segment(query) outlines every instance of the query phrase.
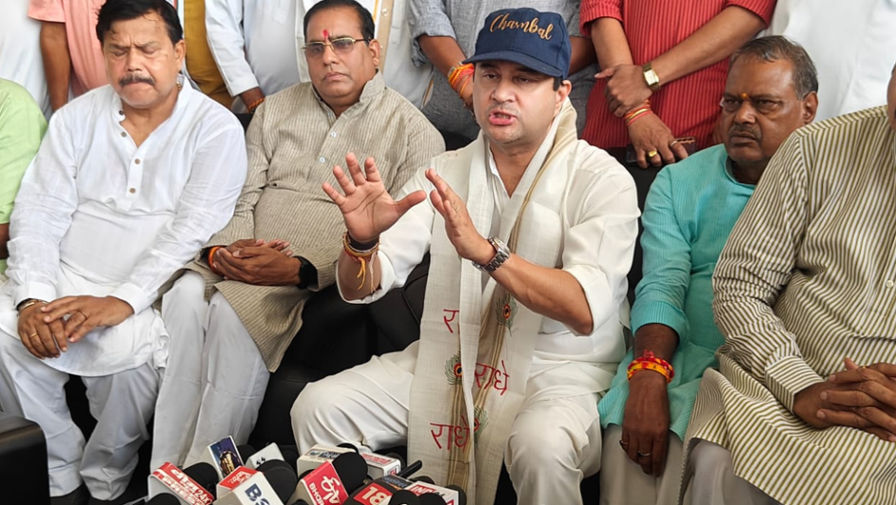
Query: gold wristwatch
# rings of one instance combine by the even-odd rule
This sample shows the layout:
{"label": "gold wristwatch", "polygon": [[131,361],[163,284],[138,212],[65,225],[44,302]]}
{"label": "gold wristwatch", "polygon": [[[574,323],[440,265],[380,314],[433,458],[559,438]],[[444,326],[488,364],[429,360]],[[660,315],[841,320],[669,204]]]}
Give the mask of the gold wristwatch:
{"label": "gold wristwatch", "polygon": [[647,86],[654,92],[660,89],[660,80],[658,74],[654,71],[650,62],[649,62],[642,65],[643,75]]}

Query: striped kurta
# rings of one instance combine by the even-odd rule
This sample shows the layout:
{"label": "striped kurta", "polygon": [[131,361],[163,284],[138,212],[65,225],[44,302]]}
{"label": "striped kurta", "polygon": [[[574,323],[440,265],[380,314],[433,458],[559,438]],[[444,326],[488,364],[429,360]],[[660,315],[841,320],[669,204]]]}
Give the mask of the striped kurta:
{"label": "striped kurta", "polygon": [[720,372],[710,370],[704,375],[687,436],[710,440],[731,450],[735,473],[783,504],[896,504],[896,445],[860,430],[846,427],[812,429],[791,412],[795,394],[843,368],[843,357],[850,357],[859,365],[896,361],[896,247],[896,134],[888,126],[885,107],[842,116],[796,130],[777,152],[727,242],[713,277],[715,317],[727,343],[719,351]]}

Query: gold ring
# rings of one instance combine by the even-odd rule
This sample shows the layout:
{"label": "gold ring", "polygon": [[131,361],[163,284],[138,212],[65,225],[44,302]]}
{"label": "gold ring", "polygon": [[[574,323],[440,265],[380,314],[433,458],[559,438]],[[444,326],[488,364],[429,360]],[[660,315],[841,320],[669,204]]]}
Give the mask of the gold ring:
{"label": "gold ring", "polygon": [[676,144],[680,142],[678,139],[673,139],[673,140],[669,142],[668,146],[671,148],[672,147]]}
{"label": "gold ring", "polygon": [[39,333],[35,332],[35,333],[29,335],[29,338],[33,338],[39,336]]}
{"label": "gold ring", "polygon": [[657,155],[658,153],[658,151],[656,150],[652,150],[647,152],[647,156],[651,158]]}

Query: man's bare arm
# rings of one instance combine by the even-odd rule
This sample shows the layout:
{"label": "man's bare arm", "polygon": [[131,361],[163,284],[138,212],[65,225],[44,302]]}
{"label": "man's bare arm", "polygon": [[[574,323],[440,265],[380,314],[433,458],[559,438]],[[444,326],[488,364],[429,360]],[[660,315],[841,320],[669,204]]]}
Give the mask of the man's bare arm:
{"label": "man's bare arm", "polygon": [[51,106],[54,111],[66,104],[68,99],[71,71],[71,60],[67,41],[65,23],[49,22],[44,21],[42,24],[39,39]]}

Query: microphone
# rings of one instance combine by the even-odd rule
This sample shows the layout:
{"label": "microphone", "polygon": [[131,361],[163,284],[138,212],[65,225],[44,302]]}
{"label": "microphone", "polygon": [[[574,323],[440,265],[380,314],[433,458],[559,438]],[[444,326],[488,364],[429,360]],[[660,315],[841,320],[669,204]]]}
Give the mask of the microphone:
{"label": "microphone", "polygon": [[215,498],[214,494],[190,476],[192,474],[207,483],[208,471],[216,476],[211,478],[213,482],[217,480],[215,470],[205,463],[199,463],[189,467],[190,474],[169,462],[167,462],[152,472],[148,479],[148,496],[152,498],[161,494],[169,494],[176,498],[181,505],[211,505]]}
{"label": "microphone", "polygon": [[[217,485],[219,497],[213,505],[283,505],[282,495],[289,496],[293,489],[284,489],[284,485],[288,487],[291,483],[283,481],[283,477],[274,470],[273,475],[277,485],[276,491],[265,474],[258,470],[250,469],[244,466],[239,466]],[[292,479],[292,487],[298,480],[293,474]],[[277,463],[289,466],[285,462],[271,461],[276,465]]]}
{"label": "microphone", "polygon": [[421,505],[447,505],[446,500],[440,495],[436,493],[432,492],[422,494],[418,496]]}
{"label": "microphone", "polygon": [[145,502],[145,505],[178,505],[181,503],[176,496],[169,493],[161,493],[156,495],[152,498]]}
{"label": "microphone", "polygon": [[[254,451],[246,453],[240,452],[244,456],[245,466],[253,469],[257,469],[266,462],[277,460],[281,461],[285,461],[282,453],[276,443],[271,443],[260,450],[256,452]],[[291,473],[296,474],[295,470],[291,470]],[[251,454],[251,456],[246,457],[247,454]]]}
{"label": "microphone", "polygon": [[349,492],[362,484],[367,472],[367,464],[361,456],[349,450],[349,452],[341,453],[331,461],[325,461],[316,468],[306,473],[299,481],[295,492],[291,498],[292,500],[299,499],[306,501],[309,505],[337,505],[345,503],[349,498]]}
{"label": "microphone", "polygon": [[403,490],[397,490],[391,497],[388,502],[389,505],[423,505],[419,497],[411,491]]}
{"label": "microphone", "polygon": [[[316,445],[300,456],[297,462],[297,472],[301,474],[306,471],[316,468],[325,461],[331,461],[341,454],[349,452],[359,453],[356,447],[350,444],[344,443],[336,447]],[[374,479],[380,478],[386,475],[398,473],[402,465],[401,460],[393,457],[367,452],[360,453],[367,465],[367,474]]]}
{"label": "microphone", "polygon": [[263,474],[282,502],[287,503],[290,497],[294,492],[298,484],[299,479],[292,467],[283,460],[272,459],[262,463],[257,470]]}
{"label": "microphone", "polygon": [[466,496],[463,490],[457,486],[442,487],[422,480],[413,481],[396,475],[390,475],[385,477],[381,480],[398,489],[402,489],[410,491],[419,496],[428,493],[434,493],[440,496],[444,501],[446,505],[466,505]]}

